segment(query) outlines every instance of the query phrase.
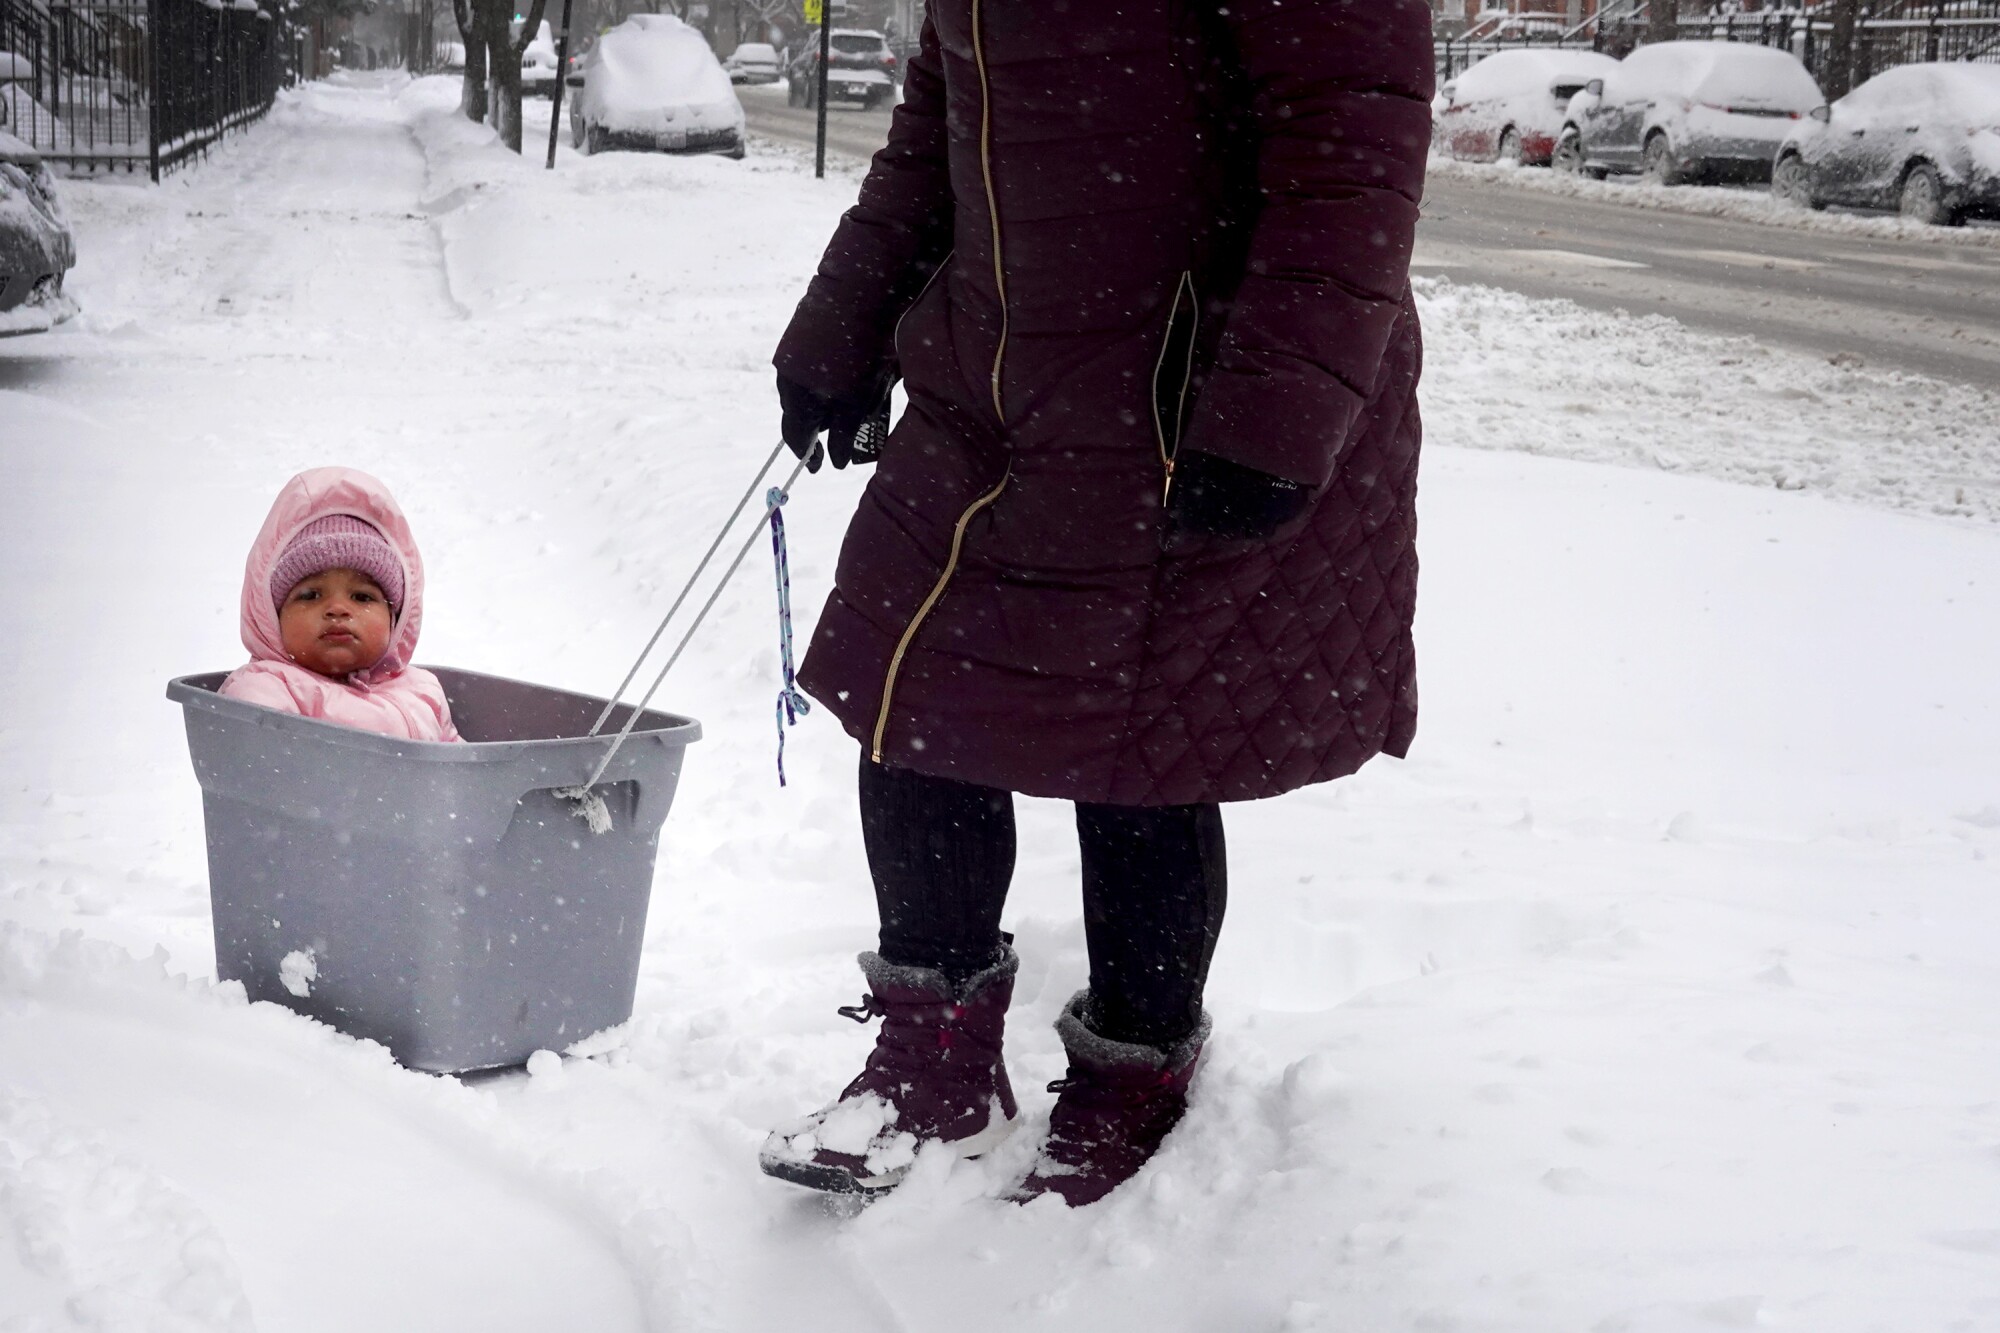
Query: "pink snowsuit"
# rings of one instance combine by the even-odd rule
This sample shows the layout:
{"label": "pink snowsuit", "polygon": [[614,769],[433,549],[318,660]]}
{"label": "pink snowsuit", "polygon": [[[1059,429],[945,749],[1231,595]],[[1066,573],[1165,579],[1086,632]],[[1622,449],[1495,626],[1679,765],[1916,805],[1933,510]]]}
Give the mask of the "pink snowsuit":
{"label": "pink snowsuit", "polygon": [[[422,623],[423,572],[421,558],[404,515],[380,480],[349,468],[317,468],[296,475],[280,492],[254,543],[247,562],[241,602],[241,636],[253,660],[230,675],[221,688],[221,695],[349,727],[420,741],[460,742],[443,688],[434,674],[410,665]],[[352,515],[376,527],[401,561],[404,573],[404,597],[386,654],[374,667],[341,679],[321,675],[291,661],[284,649],[270,582],[279,557],[302,528],[329,515]]]}

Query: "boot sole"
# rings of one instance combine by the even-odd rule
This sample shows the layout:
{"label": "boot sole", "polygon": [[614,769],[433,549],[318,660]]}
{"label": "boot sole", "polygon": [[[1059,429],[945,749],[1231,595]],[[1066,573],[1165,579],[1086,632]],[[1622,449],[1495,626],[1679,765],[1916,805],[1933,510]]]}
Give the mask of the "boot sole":
{"label": "boot sole", "polygon": [[[908,1173],[908,1167],[870,1177],[859,1177],[838,1167],[798,1161],[760,1152],[759,1165],[765,1175],[821,1193],[855,1196],[879,1196],[895,1188]],[[960,1160],[976,1159],[1005,1141],[1021,1123],[1018,1118],[997,1120],[978,1133],[946,1144]]]}

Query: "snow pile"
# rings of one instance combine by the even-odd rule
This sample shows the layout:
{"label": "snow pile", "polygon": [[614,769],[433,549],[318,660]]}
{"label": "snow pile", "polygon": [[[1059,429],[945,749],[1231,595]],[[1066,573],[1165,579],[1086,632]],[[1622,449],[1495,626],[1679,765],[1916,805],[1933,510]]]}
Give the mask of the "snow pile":
{"label": "snow pile", "polygon": [[[199,797],[164,679],[240,660],[234,608],[242,557],[278,483],[303,464],[351,461],[392,483],[425,544],[435,660],[587,690],[611,687],[774,437],[768,353],[852,188],[770,155],[740,163],[612,154],[537,171],[439,118],[450,82],[389,91],[362,81],[309,87],[204,165],[158,190],[79,186],[81,329],[12,349],[0,409],[0,533],[12,535],[0,619],[29,651],[0,658],[0,1062],[12,1103],[3,1164],[82,1235],[121,1236],[98,1182],[155,1180],[153,1240],[119,1259],[130,1290],[165,1290],[183,1262],[216,1328],[235,1289],[264,1329],[1102,1330],[1811,1328],[1816,1333],[1993,1326],[1996,993],[2000,530],[1922,517],[1954,457],[1921,436],[1962,431],[1974,479],[1989,405],[1976,393],[1431,282],[1421,614],[1425,720],[1411,760],[1229,814],[1234,894],[1210,993],[1218,1030],[1188,1118],[1141,1182],[1088,1212],[996,1202],[1035,1148],[1064,1058],[1049,1024],[1086,974],[1071,811],[1023,800],[1019,873],[1006,922],[1022,955],[1007,1055],[1028,1123],[985,1162],[920,1157],[904,1190],[851,1219],[758,1175],[758,1145],[853,1076],[872,1034],[840,1018],[874,917],[853,810],[854,744],[826,724],[799,728],[776,787],[770,727],[778,657],[770,584],[750,570],[725,596],[662,701],[705,722],[666,830],[633,1021],[532,1072],[448,1081],[397,1070],[382,1052],[210,981]],[[810,620],[864,476],[822,471],[787,506],[798,610]],[[62,1325],[83,1280],[0,1257],[0,1323]],[[178,612],[131,635],[133,552],[172,551]],[[1619,392],[1592,400],[1551,382],[1583,362]],[[1778,488],[1773,461],[1796,457],[1810,486],[1863,504]],[[168,1249],[199,1234],[220,1245],[197,1265]],[[1602,449],[1618,468],[1545,455]]]}
{"label": "snow pile", "polygon": [[1670,319],[1595,312],[1565,301],[1543,301],[1435,276],[1415,279],[1425,321],[1427,386],[1423,402],[1428,437],[1435,442],[1711,475],[1747,484],[1818,493],[1893,509],[2000,522],[2000,392],[1859,365],[1850,356],[1824,359],[1765,348],[1754,341],[1694,333]]}
{"label": "snow pile", "polygon": [[617,1181],[591,1181],[499,1122],[490,1093],[398,1070],[380,1047],[344,1038],[271,1004],[246,1005],[240,985],[194,982],[168,971],[164,950],[142,960],[107,944],[0,923],[0,1061],[9,1073],[0,1101],[0,1238],[12,1228],[16,1245],[0,1247],[0,1276],[12,1251],[36,1280],[24,1288],[0,1281],[0,1328],[65,1312],[82,1327],[235,1330],[257,1327],[307,1330],[584,1327],[612,1330],[679,1326],[681,1298],[636,1272],[621,1247],[643,1239],[663,1247],[658,1229],[631,1217]]}
{"label": "snow pile", "polygon": [[[829,231],[841,205],[830,180],[825,201],[805,200],[800,216],[743,219],[774,200],[774,175],[797,179],[789,163],[735,162],[711,155],[673,156],[618,152],[585,157],[565,151],[557,173],[503,150],[489,128],[464,120],[442,96],[438,80],[412,87],[402,98],[425,158],[425,207],[438,221],[451,297],[469,313],[533,321],[536,326],[606,336],[623,327],[633,347],[669,313],[661,305],[697,300],[717,323],[740,322],[744,304],[769,289],[772,251],[823,223]],[[674,245],[684,248],[679,261],[705,276],[701,293],[667,288],[645,253],[661,244],[663,197],[671,199],[676,213],[731,219],[731,226],[673,226]],[[579,195],[588,199],[593,226],[586,240],[575,235],[572,219]],[[656,353],[674,360],[698,353],[698,349],[663,343]],[[721,345],[734,352],[744,341],[732,334]]]}
{"label": "snow pile", "polygon": [[1695,216],[1717,217],[1830,234],[1889,237],[1946,245],[2000,249],[2000,227],[1940,227],[1895,217],[1809,210],[1774,197],[1766,187],[1738,188],[1719,186],[1660,186],[1636,177],[1613,177],[1603,181],[1547,170],[1520,170],[1510,164],[1464,162],[1433,153],[1426,168],[1431,175],[1479,182],[1498,188],[1529,189],[1562,196],[1617,203]]}
{"label": "snow pile", "polygon": [[[67,1327],[112,1330],[156,1329],[190,1333],[248,1333],[256,1327],[231,1255],[211,1221],[183,1195],[149,1168],[78,1132],[45,1105],[0,1087],[0,1291],[29,1294],[27,1308],[62,1309]],[[6,1320],[7,1328],[34,1328]]]}

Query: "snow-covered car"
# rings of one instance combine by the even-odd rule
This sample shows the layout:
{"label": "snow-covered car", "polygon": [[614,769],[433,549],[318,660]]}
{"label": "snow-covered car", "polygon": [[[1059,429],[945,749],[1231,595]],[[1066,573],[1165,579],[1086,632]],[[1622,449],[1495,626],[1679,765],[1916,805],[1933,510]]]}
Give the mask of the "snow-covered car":
{"label": "snow-covered car", "polygon": [[1440,93],[1436,122],[1436,141],[1441,152],[1456,158],[1479,161],[1508,161],[1530,165],[1547,165],[1551,160],[1570,100],[1591,80],[1604,77],[1619,64],[1614,58],[1595,51],[1527,48],[1494,52],[1446,84]]}
{"label": "snow-covered car", "polygon": [[1710,41],[1670,41],[1639,47],[1601,78],[1592,79],[1570,102],[1553,160],[1555,169],[1601,177],[1607,174],[1643,172],[1662,185],[1700,179],[1768,181],[1779,144],[1792,128],[1825,100],[1805,67],[1788,52],[1745,43]]}
{"label": "snow-covered car", "polygon": [[523,50],[521,79],[523,95],[553,97],[559,79],[558,56],[550,25],[544,20],[536,37]]}
{"label": "snow-covered car", "polygon": [[718,153],[741,159],[744,155],[745,114],[728,76],[700,32],[672,15],[638,14],[602,35],[569,81],[575,93],[571,106],[572,142],[588,154],[613,149],[686,153]]}
{"label": "snow-covered car", "polygon": [[778,82],[782,76],[780,61],[775,47],[767,43],[746,43],[739,44],[735,50],[724,62],[724,68],[729,73],[732,83],[745,84],[764,84]]}
{"label": "snow-covered car", "polygon": [[1778,196],[1815,209],[1830,204],[1895,210],[1924,222],[1953,225],[1972,217],[2000,218],[2000,66],[1969,63],[1930,63],[1900,66],[1879,74],[1830,106],[1817,109],[1782,142],[1774,169],[1771,188]]}
{"label": "snow-covered car", "polygon": [[75,307],[63,291],[63,282],[75,259],[74,240],[56,189],[55,178],[29,143],[0,131],[0,335],[42,332],[74,314]]}
{"label": "snow-covered car", "polygon": [[[834,29],[828,35],[830,53],[827,71],[827,94],[829,102],[853,101],[870,110],[894,100],[898,62],[882,33],[874,30]],[[789,104],[810,107],[816,105],[819,81],[819,51],[815,34],[787,71]]]}

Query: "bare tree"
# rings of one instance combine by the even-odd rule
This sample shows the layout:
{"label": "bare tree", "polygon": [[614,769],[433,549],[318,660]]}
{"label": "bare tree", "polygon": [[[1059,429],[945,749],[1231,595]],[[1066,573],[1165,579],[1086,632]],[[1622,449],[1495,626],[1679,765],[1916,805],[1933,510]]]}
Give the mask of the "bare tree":
{"label": "bare tree", "polygon": [[740,8],[750,11],[758,21],[757,40],[764,40],[770,26],[777,17],[791,8],[791,0],[742,0]]}
{"label": "bare tree", "polygon": [[454,0],[455,14],[460,15],[461,31],[466,32],[466,98],[461,106],[472,116],[471,92],[474,80],[475,47],[480,65],[481,116],[494,125],[504,145],[518,153],[522,148],[521,106],[522,102],[521,67],[526,48],[539,33],[547,0],[533,0],[517,37],[512,28],[513,0]]}

